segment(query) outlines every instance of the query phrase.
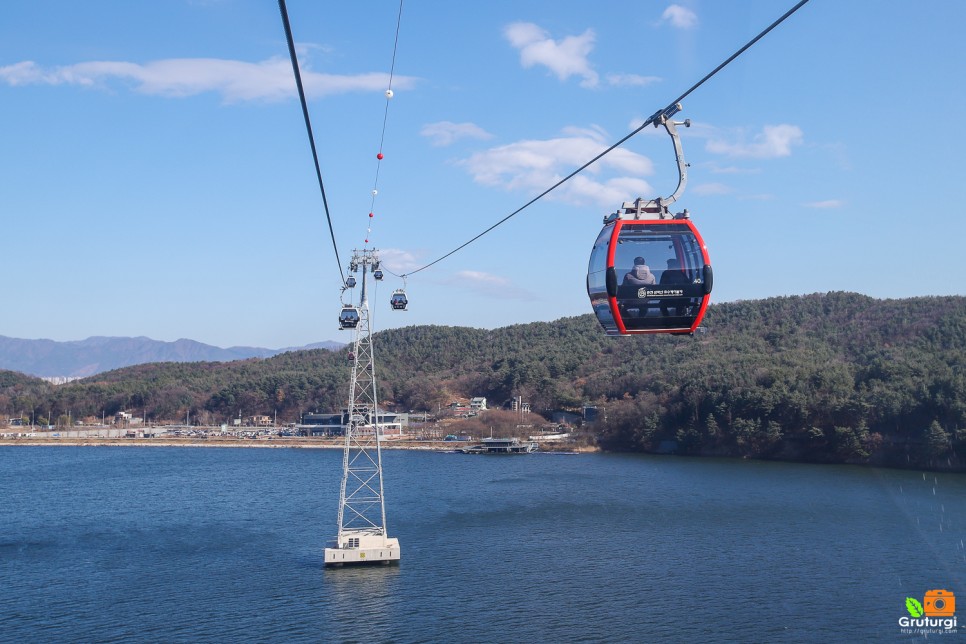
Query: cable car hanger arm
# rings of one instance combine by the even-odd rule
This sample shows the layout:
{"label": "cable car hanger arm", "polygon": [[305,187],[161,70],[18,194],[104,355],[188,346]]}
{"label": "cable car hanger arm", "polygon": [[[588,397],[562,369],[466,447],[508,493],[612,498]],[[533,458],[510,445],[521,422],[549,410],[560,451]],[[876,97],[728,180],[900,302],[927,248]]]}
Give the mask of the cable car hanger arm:
{"label": "cable car hanger arm", "polygon": [[678,185],[673,193],[665,198],[659,197],[646,201],[640,197],[632,202],[624,202],[620,210],[604,217],[604,223],[620,218],[631,219],[655,219],[688,218],[688,211],[675,215],[671,214],[668,206],[676,201],[684,191],[687,183],[687,164],[684,159],[682,145],[676,127],[678,125],[691,126],[690,118],[683,121],[674,121],[670,118],[682,108],[679,103],[651,117],[655,126],[663,125],[671,138],[674,147],[679,177]]}
{"label": "cable car hanger arm", "polygon": [[[690,118],[680,122],[671,120],[669,117],[662,115],[660,121],[672,139],[675,152],[677,165],[679,174],[679,181],[674,193],[661,201],[667,205],[675,202],[683,192],[687,183],[687,169],[688,165],[685,162],[680,137],[677,132],[676,125],[683,125],[688,129],[691,124]],[[682,107],[679,102],[676,106],[678,110]],[[655,126],[659,125],[655,122]]]}

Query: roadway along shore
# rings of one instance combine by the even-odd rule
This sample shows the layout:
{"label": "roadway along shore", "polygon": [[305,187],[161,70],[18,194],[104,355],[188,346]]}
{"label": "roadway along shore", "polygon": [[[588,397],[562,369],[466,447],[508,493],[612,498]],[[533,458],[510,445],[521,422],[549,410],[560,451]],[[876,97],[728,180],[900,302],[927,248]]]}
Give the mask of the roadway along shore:
{"label": "roadway along shore", "polygon": [[[320,449],[341,449],[345,446],[342,438],[315,437],[277,437],[256,439],[235,437],[195,437],[117,438],[98,438],[94,437],[74,438],[8,438],[0,439],[0,446],[119,446],[142,447],[204,447],[227,448],[297,448]],[[390,450],[397,449],[448,452],[475,443],[434,440],[392,439],[382,441],[382,449]],[[599,450],[594,447],[578,447],[566,444],[547,444],[540,445],[540,451],[595,452]]]}

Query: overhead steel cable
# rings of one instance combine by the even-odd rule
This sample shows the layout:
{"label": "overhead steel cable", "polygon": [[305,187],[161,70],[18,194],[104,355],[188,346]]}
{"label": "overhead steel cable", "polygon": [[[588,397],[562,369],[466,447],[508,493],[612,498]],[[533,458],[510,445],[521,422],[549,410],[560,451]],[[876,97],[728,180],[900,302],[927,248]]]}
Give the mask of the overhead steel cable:
{"label": "overhead steel cable", "polygon": [[371,197],[369,212],[369,221],[365,243],[368,244],[371,234],[373,214],[375,207],[375,200],[378,193],[378,186],[381,163],[384,157],[383,151],[388,119],[389,104],[393,96],[392,85],[395,63],[398,47],[400,29],[403,4],[403,0],[400,0],[399,4],[392,56],[387,89],[385,93],[386,99],[382,128],[377,153],[377,162]]}
{"label": "overhead steel cable", "polygon": [[672,115],[676,112],[676,106],[683,100],[771,31],[806,4],[810,0],[801,0],[779,18],[753,38],[667,106],[651,115],[645,122],[609,147],[516,210],[461,245],[433,261],[419,268],[404,274],[400,277],[405,277],[422,271],[447,258],[471,244],[504,223],[590,166],[637,134],[646,127],[654,123],[663,116]]}
{"label": "overhead steel cable", "polygon": [[344,285],[345,279],[340,259],[331,217],[328,205],[312,128],[293,38],[286,7],[285,0],[279,0],[279,6],[287,41],[290,56],[308,136],[318,181],[322,197],[329,230],[340,276]]}

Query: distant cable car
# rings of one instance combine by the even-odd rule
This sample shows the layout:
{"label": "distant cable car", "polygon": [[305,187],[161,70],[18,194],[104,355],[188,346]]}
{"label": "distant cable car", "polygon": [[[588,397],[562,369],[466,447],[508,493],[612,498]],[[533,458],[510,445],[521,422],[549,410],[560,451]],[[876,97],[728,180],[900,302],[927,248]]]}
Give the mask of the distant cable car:
{"label": "distant cable car", "polygon": [[669,118],[681,108],[679,104],[655,120],[655,125],[664,125],[675,144],[680,180],[673,196],[646,201],[642,199],[624,203],[621,209],[605,218],[603,228],[594,244],[588,268],[587,289],[595,315],[608,335],[623,335],[657,333],[692,334],[699,327],[707,308],[713,283],[712,269],[706,245],[686,211],[673,215],[668,208],[682,193],[687,180],[686,167],[675,125],[690,126],[690,121],[676,123]]}
{"label": "distant cable car", "polygon": [[353,276],[349,275],[346,279],[345,283],[347,288],[354,288],[356,284],[356,280]]}
{"label": "distant cable car", "polygon": [[396,289],[391,296],[390,303],[393,310],[407,310],[408,300],[404,290],[402,289]]}
{"label": "distant cable car", "polygon": [[373,273],[373,275],[374,279],[378,281],[382,281],[384,276],[382,271],[380,270],[382,269],[375,269]]}
{"label": "distant cable car", "polygon": [[344,305],[339,317],[340,329],[353,329],[358,326],[360,319],[359,310],[351,305]]}

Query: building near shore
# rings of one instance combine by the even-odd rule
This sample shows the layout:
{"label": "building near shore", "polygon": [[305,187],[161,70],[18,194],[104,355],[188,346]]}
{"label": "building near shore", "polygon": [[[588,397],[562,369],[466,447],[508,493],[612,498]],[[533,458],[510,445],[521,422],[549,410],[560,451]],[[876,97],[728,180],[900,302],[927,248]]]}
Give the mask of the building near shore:
{"label": "building near shore", "polygon": [[[295,426],[297,431],[307,436],[344,436],[346,427],[349,423],[349,410],[345,407],[341,413],[311,413],[303,414],[301,422]],[[408,414],[401,414],[380,410],[377,415],[377,424],[381,436],[388,438],[401,438],[404,434],[403,425],[408,422]],[[355,420],[362,432],[373,425],[373,415],[369,409],[355,409]]]}
{"label": "building near shore", "polygon": [[139,425],[143,424],[143,418],[133,416],[132,412],[118,411],[115,416],[113,424],[116,426],[127,427]]}

